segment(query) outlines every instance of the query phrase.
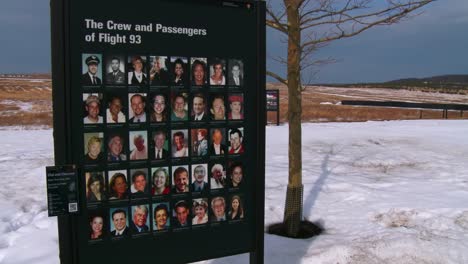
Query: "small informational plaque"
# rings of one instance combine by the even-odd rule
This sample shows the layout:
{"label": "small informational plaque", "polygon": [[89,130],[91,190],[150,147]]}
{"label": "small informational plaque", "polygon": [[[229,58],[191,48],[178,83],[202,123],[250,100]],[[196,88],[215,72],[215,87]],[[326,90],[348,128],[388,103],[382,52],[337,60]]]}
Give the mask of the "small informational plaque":
{"label": "small informational plaque", "polygon": [[267,90],[266,93],[266,107],[267,111],[278,111],[279,109],[279,90]]}
{"label": "small informational plaque", "polygon": [[48,209],[48,213],[49,217],[54,216],[58,216],[70,214],[75,214],[79,213],[78,195],[77,180],[77,171],[75,165],[69,165],[65,166],[52,166],[46,167],[47,185]]}

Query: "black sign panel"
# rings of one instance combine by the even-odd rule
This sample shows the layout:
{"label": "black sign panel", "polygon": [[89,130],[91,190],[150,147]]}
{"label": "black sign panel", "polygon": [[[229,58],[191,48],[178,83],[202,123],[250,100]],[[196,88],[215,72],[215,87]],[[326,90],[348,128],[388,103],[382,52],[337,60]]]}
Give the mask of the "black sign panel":
{"label": "black sign panel", "polygon": [[78,194],[78,178],[76,168],[73,166],[51,166],[46,168],[47,191],[48,209],[48,216],[56,216],[79,213]]}
{"label": "black sign panel", "polygon": [[[263,235],[264,155],[264,118],[264,79],[264,3],[250,2],[186,1],[151,0],[146,1],[66,1],[63,5],[65,26],[63,35],[57,33],[64,42],[63,51],[55,51],[55,71],[60,70],[65,76],[54,75],[54,89],[63,89],[54,93],[55,128],[67,143],[63,150],[69,162],[80,166],[79,183],[82,214],[65,224],[74,234],[70,247],[73,251],[71,263],[128,263],[138,261],[164,261],[170,263],[180,263],[261,250]],[[66,97],[64,102],[58,101],[60,96]],[[61,52],[65,59],[56,58]],[[60,9],[58,1],[52,4]],[[56,63],[63,63],[62,69]]]}
{"label": "black sign panel", "polygon": [[267,90],[266,93],[266,107],[267,111],[279,111],[279,90]]}

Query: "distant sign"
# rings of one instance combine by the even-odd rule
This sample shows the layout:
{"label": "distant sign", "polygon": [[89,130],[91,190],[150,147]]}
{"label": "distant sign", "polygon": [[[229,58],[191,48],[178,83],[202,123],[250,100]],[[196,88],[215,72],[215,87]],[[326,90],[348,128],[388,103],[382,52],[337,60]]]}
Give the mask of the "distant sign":
{"label": "distant sign", "polygon": [[266,93],[266,107],[267,111],[278,111],[279,109],[279,90],[267,90]]}
{"label": "distant sign", "polygon": [[78,205],[77,172],[74,166],[52,166],[46,167],[47,183],[48,209],[48,216],[56,216],[70,214],[75,214],[79,212]]}

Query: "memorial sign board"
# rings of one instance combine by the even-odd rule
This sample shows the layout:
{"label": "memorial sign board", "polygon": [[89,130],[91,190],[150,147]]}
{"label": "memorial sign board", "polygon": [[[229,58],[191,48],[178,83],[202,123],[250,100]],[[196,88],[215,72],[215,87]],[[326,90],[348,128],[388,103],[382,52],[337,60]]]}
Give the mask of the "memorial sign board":
{"label": "memorial sign board", "polygon": [[128,1],[52,0],[53,74],[55,152],[61,157],[56,162],[74,164],[78,167],[80,215],[59,218],[61,263],[128,263],[138,261],[161,261],[171,263],[182,263],[242,253],[254,253],[258,263],[263,255],[264,161],[264,123],[265,52],[265,4],[261,2],[239,1],[177,1],[155,0]]}

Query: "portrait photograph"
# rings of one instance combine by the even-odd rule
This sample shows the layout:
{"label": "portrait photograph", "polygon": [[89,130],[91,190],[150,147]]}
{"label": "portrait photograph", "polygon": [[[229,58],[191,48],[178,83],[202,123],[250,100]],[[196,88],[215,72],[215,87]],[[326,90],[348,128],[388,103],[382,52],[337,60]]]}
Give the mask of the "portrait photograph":
{"label": "portrait photograph", "polygon": [[193,192],[204,192],[209,190],[208,177],[208,164],[204,163],[206,164],[192,164],[191,167],[191,179],[192,177],[191,190]]}
{"label": "portrait photograph", "polygon": [[210,60],[210,63],[209,68],[210,74],[209,81],[210,85],[215,86],[222,86],[226,85],[226,61],[223,59],[218,58],[214,58]]}
{"label": "portrait photograph", "polygon": [[122,124],[126,122],[126,115],[128,112],[128,103],[127,94],[108,93],[106,97],[107,98],[106,113],[106,123],[109,124]]}
{"label": "portrait photograph", "polygon": [[109,211],[110,226],[109,224],[110,229],[110,233],[112,238],[121,238],[129,236],[131,234],[129,226],[129,219],[128,208],[126,207],[120,207],[116,208],[110,208]]}
{"label": "portrait photograph", "polygon": [[199,92],[196,93],[192,94],[191,101],[192,108],[191,109],[191,120],[194,121],[206,121],[210,120],[210,118],[208,112],[208,106],[206,94]]}
{"label": "portrait photograph", "polygon": [[172,188],[171,190],[172,194],[185,193],[191,192],[190,191],[190,187],[189,169],[188,165],[181,165],[177,166],[173,166],[172,169],[173,178],[172,179]]}
{"label": "portrait photograph", "polygon": [[129,123],[144,123],[147,121],[146,114],[146,93],[131,93],[128,95]]}
{"label": "portrait photograph", "polygon": [[238,128],[232,128],[228,130],[229,149],[228,152],[231,155],[239,154],[243,154],[245,150],[243,141],[244,135],[244,128],[240,127]]}
{"label": "portrait photograph", "polygon": [[244,170],[243,163],[240,161],[230,161],[228,165],[228,187],[231,188],[240,188],[244,186],[243,181],[244,183]]}
{"label": "portrait photograph", "polygon": [[94,132],[92,133],[84,133],[84,162],[90,164],[99,163],[105,161],[104,150],[104,133],[100,132]]}
{"label": "portrait photograph", "polygon": [[113,132],[108,135],[107,142],[107,161],[110,162],[117,162],[126,161],[127,159],[127,149],[125,132]]}
{"label": "portrait photograph", "polygon": [[158,129],[154,131],[153,131],[151,135],[152,135],[151,149],[152,155],[152,159],[155,160],[164,160],[170,157],[169,144],[169,140],[167,136],[167,133],[165,129]]}
{"label": "portrait photograph", "polygon": [[173,228],[179,228],[190,227],[192,218],[191,220],[190,208],[191,200],[177,200],[173,205],[173,210],[172,215],[173,219],[171,222]]}
{"label": "portrait photograph", "polygon": [[184,86],[187,84],[188,80],[187,75],[188,77],[188,59],[185,57],[172,57],[170,58],[171,64],[171,79],[170,84],[176,86]]}
{"label": "portrait photograph", "polygon": [[212,190],[225,188],[227,184],[226,176],[226,172],[225,168],[223,164],[219,162],[212,162],[214,163],[210,163],[209,171],[210,175],[210,189]]}
{"label": "portrait photograph", "polygon": [[149,56],[150,63],[150,67],[149,74],[150,85],[155,86],[168,86],[170,83],[170,76],[168,67],[169,61],[167,56]]}
{"label": "portrait photograph", "polygon": [[147,58],[146,56],[136,55],[130,55],[132,56],[128,56],[127,65],[127,81],[128,85],[139,86],[147,85],[149,84],[149,80],[147,72]]}
{"label": "portrait photograph", "polygon": [[179,130],[172,130],[171,133],[172,157],[175,158],[182,158],[187,157],[189,156],[188,149],[189,149],[188,144],[188,130],[186,129],[181,129]]}
{"label": "portrait photograph", "polygon": [[189,119],[188,104],[188,93],[187,93],[181,92],[183,93],[172,93],[171,96],[171,104],[172,108],[171,115],[171,121],[179,122],[182,121],[188,121]]}
{"label": "portrait photograph", "polygon": [[231,86],[243,86],[244,84],[244,65],[242,61],[240,60],[234,59],[230,59],[228,62],[228,68],[229,66],[228,73],[228,85]]}
{"label": "portrait photograph", "polygon": [[117,200],[128,199],[129,195],[127,175],[127,170],[111,170],[113,171],[108,171],[108,185],[109,195],[108,193],[109,200]]}
{"label": "portrait photograph", "polygon": [[226,139],[225,132],[225,128],[213,128],[211,129],[210,130],[210,138],[209,151],[210,155],[214,156],[223,155],[227,152]]}
{"label": "portrait photograph", "polygon": [[153,230],[155,231],[159,231],[168,230],[170,226],[170,220],[171,216],[170,212],[170,206],[168,202],[164,202],[160,203],[156,203],[152,204],[153,212]]}
{"label": "portrait photograph", "polygon": [[229,94],[228,99],[228,105],[229,103],[228,112],[228,119],[231,120],[243,120],[244,118],[244,99],[243,94],[239,93],[234,93],[236,94]]}
{"label": "portrait photograph", "polygon": [[197,199],[193,199],[192,202],[192,217],[193,215],[192,222],[192,226],[204,224],[208,223],[209,216],[208,215],[209,213],[208,198],[199,198]]}
{"label": "portrait photograph", "polygon": [[192,148],[191,149],[192,153],[191,153],[193,157],[205,157],[209,155],[208,149],[209,143],[209,138],[208,129],[204,128],[197,128],[195,129],[191,129],[191,135],[192,145],[191,143]]}
{"label": "portrait photograph", "polygon": [[82,98],[83,102],[83,122],[85,125],[98,124],[102,124],[103,122],[103,115],[104,111],[102,102],[103,98],[103,94],[99,93],[84,93]]}
{"label": "portrait photograph", "polygon": [[102,58],[102,54],[93,54],[85,53],[83,54],[82,55],[82,85],[85,86],[98,86],[102,85],[102,64],[101,66]]}
{"label": "portrait photograph", "polygon": [[200,58],[192,57],[191,60],[191,82],[192,86],[203,86],[207,84],[208,73],[207,66],[207,58]]}
{"label": "portrait photograph", "polygon": [[229,208],[227,216],[228,221],[229,220],[240,220],[244,219],[244,205],[243,200],[241,195],[232,195],[230,198],[228,206]]}
{"label": "portrait photograph", "polygon": [[158,92],[156,93],[151,93],[149,94],[150,104],[150,122],[153,123],[158,123],[167,122],[168,120],[168,114],[170,110],[170,104],[168,100],[167,95],[166,93]]}
{"label": "portrait photograph", "polygon": [[129,227],[130,227],[131,234],[135,235],[140,234],[148,233],[150,230],[150,222],[151,217],[149,217],[150,211],[150,209],[149,204],[139,204],[141,205],[137,205],[131,206],[131,219]]}
{"label": "portrait photograph", "polygon": [[86,197],[88,202],[91,203],[100,202],[106,200],[107,200],[106,189],[105,178],[103,170],[98,172],[87,172],[85,173],[86,185]]}
{"label": "portrait photograph", "polygon": [[108,229],[107,225],[108,221],[107,218],[107,214],[105,211],[101,210],[90,210],[92,211],[88,211],[88,224],[89,222],[88,233],[89,233],[88,240],[93,241],[100,240],[106,237],[106,235],[109,229]]}
{"label": "portrait photograph", "polygon": [[224,94],[220,93],[212,93],[209,100],[210,116],[212,121],[222,121],[226,119],[226,113],[225,98]]}
{"label": "portrait photograph", "polygon": [[171,181],[170,176],[169,167],[153,167],[155,168],[151,168],[151,195],[155,196],[158,195],[166,195],[170,193],[171,185]]}
{"label": "portrait photograph", "polygon": [[226,201],[224,197],[220,196],[217,196],[212,198],[210,203],[211,213],[210,221],[213,223],[218,222],[226,221]]}
{"label": "portrait photograph", "polygon": [[105,56],[105,83],[108,85],[124,85],[126,84],[125,73],[125,56],[121,54],[109,54]]}
{"label": "portrait photograph", "polygon": [[129,172],[131,184],[130,187],[130,191],[132,195],[142,195],[147,194],[149,193],[148,174],[148,169],[146,168],[138,168],[136,169],[130,169]]}
{"label": "portrait photograph", "polygon": [[129,149],[130,151],[129,160],[144,160],[148,159],[148,142],[147,133],[146,129],[141,131],[129,131]]}

